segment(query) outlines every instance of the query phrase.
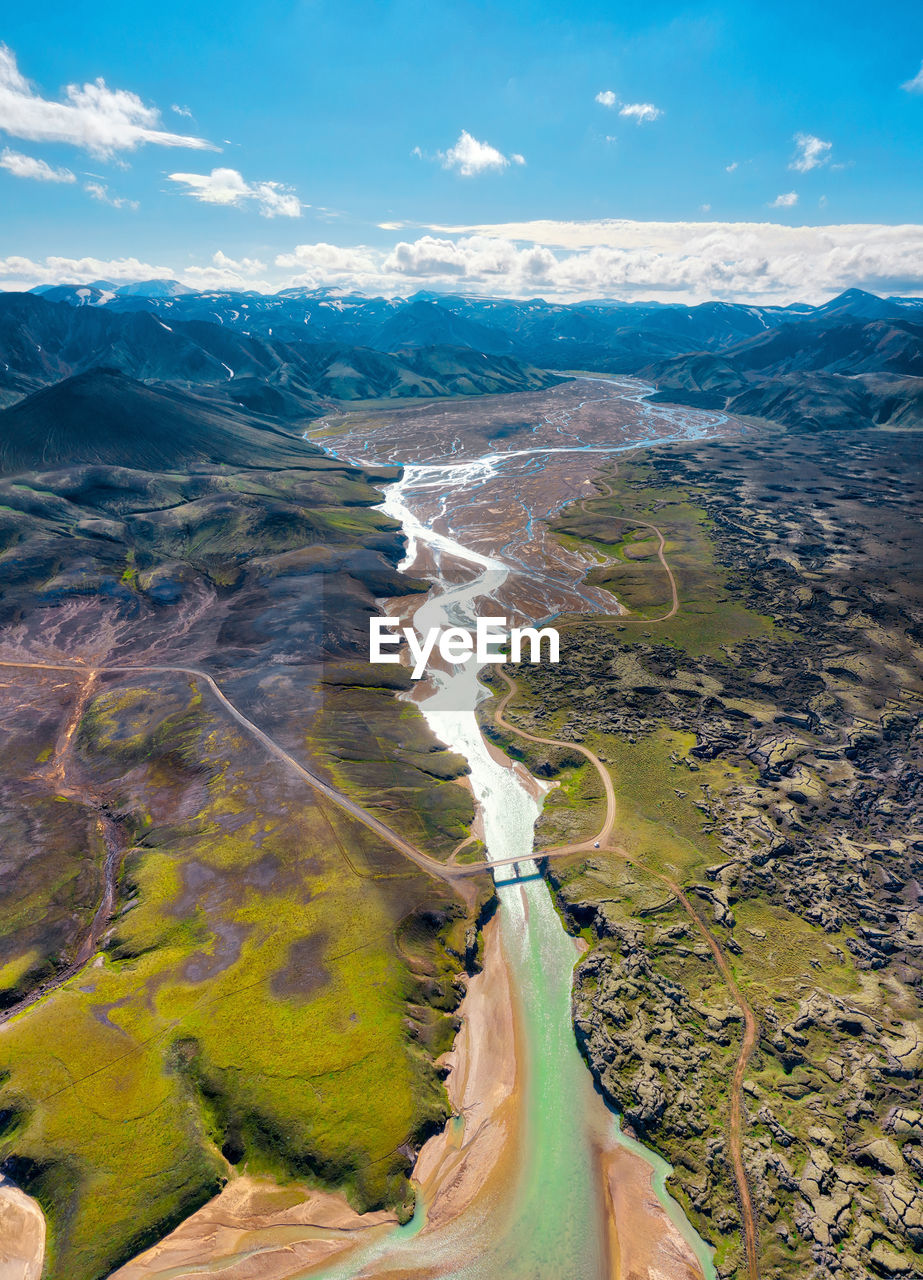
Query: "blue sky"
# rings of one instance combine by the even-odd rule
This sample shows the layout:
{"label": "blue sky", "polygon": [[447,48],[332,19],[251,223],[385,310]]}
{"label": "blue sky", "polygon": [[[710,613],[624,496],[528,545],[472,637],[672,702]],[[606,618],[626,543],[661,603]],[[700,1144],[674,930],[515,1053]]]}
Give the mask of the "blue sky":
{"label": "blue sky", "polygon": [[854,283],[886,291],[923,292],[921,143],[923,132],[923,6],[914,4],[807,3],[449,3],[263,0],[259,3],[51,3],[37,21],[24,5],[8,14],[0,37],[9,51],[0,66],[0,283],[7,288],[53,279],[145,277],[155,267],[196,285],[271,288],[291,282],[403,294],[420,287],[553,296],[728,297],[785,301],[797,294],[823,296]]}

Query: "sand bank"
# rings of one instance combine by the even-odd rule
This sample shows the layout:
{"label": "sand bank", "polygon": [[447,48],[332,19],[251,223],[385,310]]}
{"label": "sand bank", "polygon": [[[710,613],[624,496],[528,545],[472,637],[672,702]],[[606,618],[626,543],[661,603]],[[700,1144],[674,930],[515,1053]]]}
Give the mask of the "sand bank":
{"label": "sand bank", "polygon": [[0,1175],[0,1280],[38,1280],[42,1274],[45,1250],[46,1228],[44,1216],[37,1202]]}
{"label": "sand bank", "polygon": [[502,949],[499,920],[495,917],[484,928],[484,970],[471,978],[459,1011],[463,1020],[452,1050],[442,1060],[450,1070],[445,1084],[456,1118],[423,1146],[413,1174],[420,1187],[428,1210],[421,1240],[464,1212],[477,1197],[490,1197],[497,1181],[507,1176],[514,1160],[519,1118],[520,1082],[517,1069],[516,1028],[508,968]]}
{"label": "sand bank", "polygon": [[294,1186],[282,1187],[270,1180],[240,1176],[165,1238],[114,1273],[111,1280],[154,1280],[157,1276],[177,1280],[219,1270],[223,1280],[288,1280],[392,1229],[397,1220],[391,1212],[356,1214],[341,1196]]}
{"label": "sand bank", "polygon": [[609,1234],[609,1260],[611,1280],[703,1280],[703,1272],[690,1247],[670,1220],[652,1187],[652,1169],[642,1158],[621,1146],[613,1145],[600,1151],[600,1161],[608,1212]]}

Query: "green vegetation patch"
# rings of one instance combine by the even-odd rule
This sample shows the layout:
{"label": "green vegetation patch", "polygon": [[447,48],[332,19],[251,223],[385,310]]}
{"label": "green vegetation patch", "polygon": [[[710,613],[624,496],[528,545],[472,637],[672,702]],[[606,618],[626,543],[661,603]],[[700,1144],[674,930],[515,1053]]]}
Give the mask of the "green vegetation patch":
{"label": "green vegetation patch", "polygon": [[[160,1235],[215,1193],[234,1167],[343,1188],[357,1208],[408,1204],[409,1150],[448,1115],[447,1099],[432,1058],[451,1043],[470,920],[456,897],[343,813],[253,754],[252,745],[188,688],[185,697],[137,686],[101,692],[87,710],[77,738],[82,759],[134,770],[118,783],[127,807],[143,795],[156,820],[132,818],[139,840],[124,862],[119,889],[121,908],[101,958],[4,1029],[5,1105],[16,1119],[2,1144],[20,1181],[40,1199],[50,1221],[49,1276],[100,1277]],[[447,786],[460,787],[417,772],[417,788]],[[177,821],[196,794],[195,818]]]}
{"label": "green vegetation patch", "polygon": [[627,611],[624,623],[627,632],[643,621],[663,618],[673,605],[669,579],[658,557],[659,540],[655,528],[664,535],[664,555],[675,577],[679,602],[678,614],[655,625],[658,639],[694,652],[719,652],[721,646],[748,636],[771,635],[772,622],[740,604],[729,589],[727,569],[719,562],[712,524],[707,513],[687,488],[660,483],[641,455],[620,462],[616,471],[604,472],[600,481],[610,492],[566,508],[551,526],[562,542],[599,564],[587,573],[587,582],[610,591]]}
{"label": "green vegetation patch", "polygon": [[470,790],[459,783],[468,770],[463,758],[442,748],[435,742],[418,709],[411,703],[396,700],[388,689],[356,683],[341,683],[342,673],[338,669],[322,686],[323,700],[307,739],[312,756],[322,762],[333,785],[348,792],[399,833],[433,856],[447,857],[467,834],[474,817],[474,803]]}

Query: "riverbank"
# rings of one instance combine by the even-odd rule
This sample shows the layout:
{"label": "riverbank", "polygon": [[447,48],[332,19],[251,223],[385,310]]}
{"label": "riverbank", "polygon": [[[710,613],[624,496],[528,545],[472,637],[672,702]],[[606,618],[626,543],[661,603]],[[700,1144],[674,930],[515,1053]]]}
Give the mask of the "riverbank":
{"label": "riverbank", "polygon": [[[367,1277],[500,1277],[511,1280],[570,1275],[592,1280],[649,1273],[654,1263],[662,1280],[697,1280],[714,1272],[694,1262],[693,1247],[678,1241],[669,1215],[680,1212],[666,1193],[657,1156],[625,1149],[634,1145],[619,1135],[616,1119],[595,1091],[575,1041],[571,1016],[571,987],[578,946],[565,932],[533,860],[533,830],[546,786],[488,746],[479,729],[475,709],[481,695],[473,667],[432,672],[432,685],[417,703],[437,737],[469,761],[468,783],[479,804],[488,854],[505,868],[497,889],[501,909],[485,940],[485,969],[470,982],[459,1035],[444,1064],[450,1068],[447,1086],[455,1117],[422,1151],[414,1174],[421,1185],[420,1208],[411,1223],[359,1238],[311,1267],[327,1280]],[[555,458],[555,502],[575,483],[588,484],[589,454],[603,449],[577,441],[490,457],[482,463],[411,465],[389,490],[384,510],[401,521],[409,544],[403,570],[426,566],[437,585],[413,611],[418,626],[469,623],[482,602],[493,608],[504,589],[520,591],[524,571],[542,596],[528,616],[540,616],[551,596],[572,591],[568,574],[534,577],[527,556],[508,562],[510,522],[514,515],[520,536],[530,542],[534,512],[546,513],[549,456]],[[468,545],[471,521],[483,541],[480,514],[495,514],[496,502],[481,491],[499,485],[502,494],[496,540],[505,559]],[[541,482],[513,512],[503,506],[512,485],[519,492],[527,476]],[[292,1272],[266,1270],[267,1248],[257,1270],[239,1274],[284,1277]],[[437,493],[444,513],[442,520],[425,509]],[[482,493],[480,508],[470,504],[470,487]],[[465,507],[457,527],[451,519]]]}
{"label": "riverbank", "polygon": [[612,1145],[599,1152],[600,1170],[607,1212],[610,1280],[633,1280],[637,1277],[653,1280],[703,1280],[703,1272],[686,1241],[666,1214],[653,1185],[654,1172],[648,1163],[622,1146]]}
{"label": "riverbank", "polygon": [[46,1225],[44,1216],[38,1203],[0,1174],[0,1280],[40,1280],[43,1269],[46,1239]]}
{"label": "riverbank", "polygon": [[496,917],[484,926],[483,970],[472,977],[459,1011],[463,1019],[452,1050],[441,1061],[450,1070],[445,1083],[455,1118],[423,1146],[415,1166],[414,1181],[420,1186],[427,1212],[422,1238],[438,1230],[467,1210],[480,1197],[491,1199],[498,1181],[509,1177],[515,1164],[515,1150],[521,1122],[521,1029],[517,1025],[508,963],[503,953],[500,923]]}
{"label": "riverbank", "polygon": [[162,1280],[204,1272],[208,1274],[219,1271],[224,1280],[292,1280],[379,1238],[397,1226],[397,1217],[391,1212],[356,1214],[341,1195],[297,1186],[283,1186],[270,1179],[243,1175],[230,1182],[224,1190],[158,1243],[116,1271],[109,1280]]}

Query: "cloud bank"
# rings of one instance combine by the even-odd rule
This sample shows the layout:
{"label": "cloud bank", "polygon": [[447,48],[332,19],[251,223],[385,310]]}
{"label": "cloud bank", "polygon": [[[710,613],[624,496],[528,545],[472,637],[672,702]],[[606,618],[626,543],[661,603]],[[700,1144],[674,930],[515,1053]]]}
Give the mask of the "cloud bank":
{"label": "cloud bank", "polygon": [[788,226],[776,223],[658,222],[608,220],[592,222],[530,222],[423,228],[415,238],[398,228],[389,246],[304,243],[278,254],[270,265],[254,259],[235,260],[218,251],[209,263],[156,265],[123,258],[114,262],[56,257],[39,262],[18,256],[0,260],[0,286],[15,289],[48,282],[174,277],[196,288],[252,288],[264,291],[298,285],[369,294],[407,295],[421,288],[492,296],[541,297],[562,301],[604,297],[692,302],[714,299],[758,303],[819,302],[854,285],[882,293],[923,294],[923,225],[878,225]]}

